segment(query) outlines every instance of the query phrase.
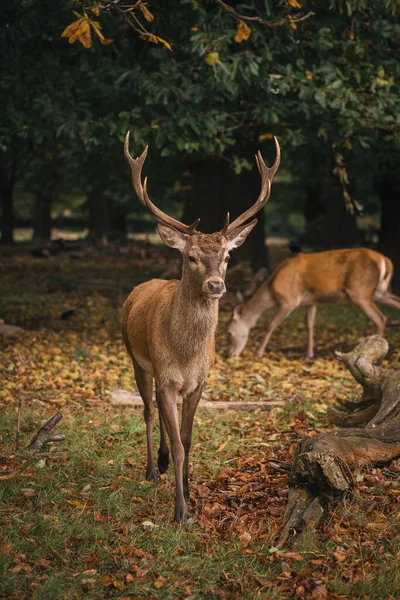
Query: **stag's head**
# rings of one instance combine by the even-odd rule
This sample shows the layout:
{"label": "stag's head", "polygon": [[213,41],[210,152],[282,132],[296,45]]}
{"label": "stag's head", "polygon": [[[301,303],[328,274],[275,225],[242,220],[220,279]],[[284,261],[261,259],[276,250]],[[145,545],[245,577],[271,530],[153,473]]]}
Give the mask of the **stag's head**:
{"label": "stag's head", "polygon": [[147,192],[147,177],[142,186],[141,171],[147,155],[148,146],[139,158],[133,159],[129,152],[129,131],[126,136],[124,150],[125,156],[131,168],[133,186],[139,199],[157,218],[157,230],[163,242],[170,247],[178,249],[183,257],[183,275],[190,283],[190,289],[199,295],[207,298],[218,299],[224,294],[226,290],[224,281],[231,250],[239,247],[256,224],[258,219],[254,219],[249,223],[245,223],[264,207],[269,198],[272,180],[279,166],[280,160],[280,150],[278,142],[275,137],[277,156],[272,168],[267,168],[259,151],[256,160],[262,182],[260,194],[255,204],[231,223],[227,213],[225,224],[221,231],[211,234],[204,234],[196,230],[199,218],[191,225],[186,225],[168,215],[159,209],[150,199]]}

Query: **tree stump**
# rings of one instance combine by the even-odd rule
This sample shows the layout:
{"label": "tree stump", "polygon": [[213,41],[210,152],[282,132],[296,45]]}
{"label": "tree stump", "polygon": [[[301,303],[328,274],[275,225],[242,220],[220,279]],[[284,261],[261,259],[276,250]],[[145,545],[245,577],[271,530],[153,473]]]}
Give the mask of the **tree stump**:
{"label": "tree stump", "polygon": [[339,498],[354,486],[352,470],[371,463],[380,466],[400,457],[400,371],[381,367],[380,364],[387,354],[389,347],[385,339],[376,335],[365,339],[349,353],[336,352],[337,358],[343,361],[355,379],[363,388],[362,394],[357,401],[347,401],[332,409],[331,414],[337,422],[355,425],[367,423],[365,427],[345,428],[327,432],[301,441],[296,449],[289,479],[289,497],[278,545],[283,546],[291,538],[315,527],[332,501]]}

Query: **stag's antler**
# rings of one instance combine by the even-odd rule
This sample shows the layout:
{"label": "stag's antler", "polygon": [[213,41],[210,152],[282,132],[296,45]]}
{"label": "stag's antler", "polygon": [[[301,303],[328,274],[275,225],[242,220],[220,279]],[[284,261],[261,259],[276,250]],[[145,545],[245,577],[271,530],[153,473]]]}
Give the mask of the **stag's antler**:
{"label": "stag's antler", "polygon": [[225,224],[221,232],[224,235],[232,231],[250,219],[264,207],[268,201],[270,196],[272,181],[275,174],[280,164],[280,155],[281,157],[280,147],[277,139],[274,135],[274,139],[276,148],[276,158],[274,164],[270,169],[265,164],[260,152],[259,150],[256,156],[256,161],[259,172],[261,176],[261,190],[258,198],[254,205],[247,210],[231,223],[229,223],[229,214],[227,212]]}
{"label": "stag's antler", "polygon": [[148,149],[148,145],[138,158],[133,159],[129,151],[129,138],[130,132],[127,132],[124,145],[124,154],[131,168],[133,186],[138,197],[142,204],[148,208],[156,217],[160,221],[168,225],[185,234],[192,235],[196,232],[196,227],[200,220],[199,218],[191,225],[186,225],[163,212],[162,210],[155,206],[148,196],[147,189],[147,177],[145,178],[143,186],[141,180],[141,171],[147,155]]}

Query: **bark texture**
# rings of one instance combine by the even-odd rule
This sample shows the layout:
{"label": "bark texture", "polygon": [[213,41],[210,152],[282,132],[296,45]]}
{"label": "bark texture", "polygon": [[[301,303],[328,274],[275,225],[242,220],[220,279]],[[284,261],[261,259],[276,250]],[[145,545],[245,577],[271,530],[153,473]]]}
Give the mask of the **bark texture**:
{"label": "bark texture", "polygon": [[336,500],[353,487],[353,470],[368,464],[375,464],[380,466],[400,457],[400,371],[380,367],[381,363],[388,351],[388,343],[382,337],[375,335],[365,339],[349,353],[336,352],[338,359],[343,361],[355,379],[364,388],[358,401],[344,402],[332,410],[332,414],[337,422],[356,425],[367,423],[365,427],[345,428],[327,432],[301,441],[296,450],[289,480],[289,498],[279,542],[281,547],[298,534],[314,528],[318,523],[332,500]]}

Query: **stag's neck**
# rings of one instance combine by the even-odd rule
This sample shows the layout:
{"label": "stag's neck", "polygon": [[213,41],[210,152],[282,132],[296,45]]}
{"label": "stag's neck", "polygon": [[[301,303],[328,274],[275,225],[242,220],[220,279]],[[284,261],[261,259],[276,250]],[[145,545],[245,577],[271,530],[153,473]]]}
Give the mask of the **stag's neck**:
{"label": "stag's neck", "polygon": [[219,300],[215,299],[209,299],[195,293],[184,277],[179,283],[174,297],[171,303],[170,324],[169,331],[174,347],[181,357],[190,360],[203,352],[208,352],[210,344],[213,342],[218,321]]}
{"label": "stag's neck", "polygon": [[276,301],[271,293],[268,280],[265,281],[244,306],[241,313],[241,320],[251,329],[256,325],[263,312],[272,308],[276,305]]}

